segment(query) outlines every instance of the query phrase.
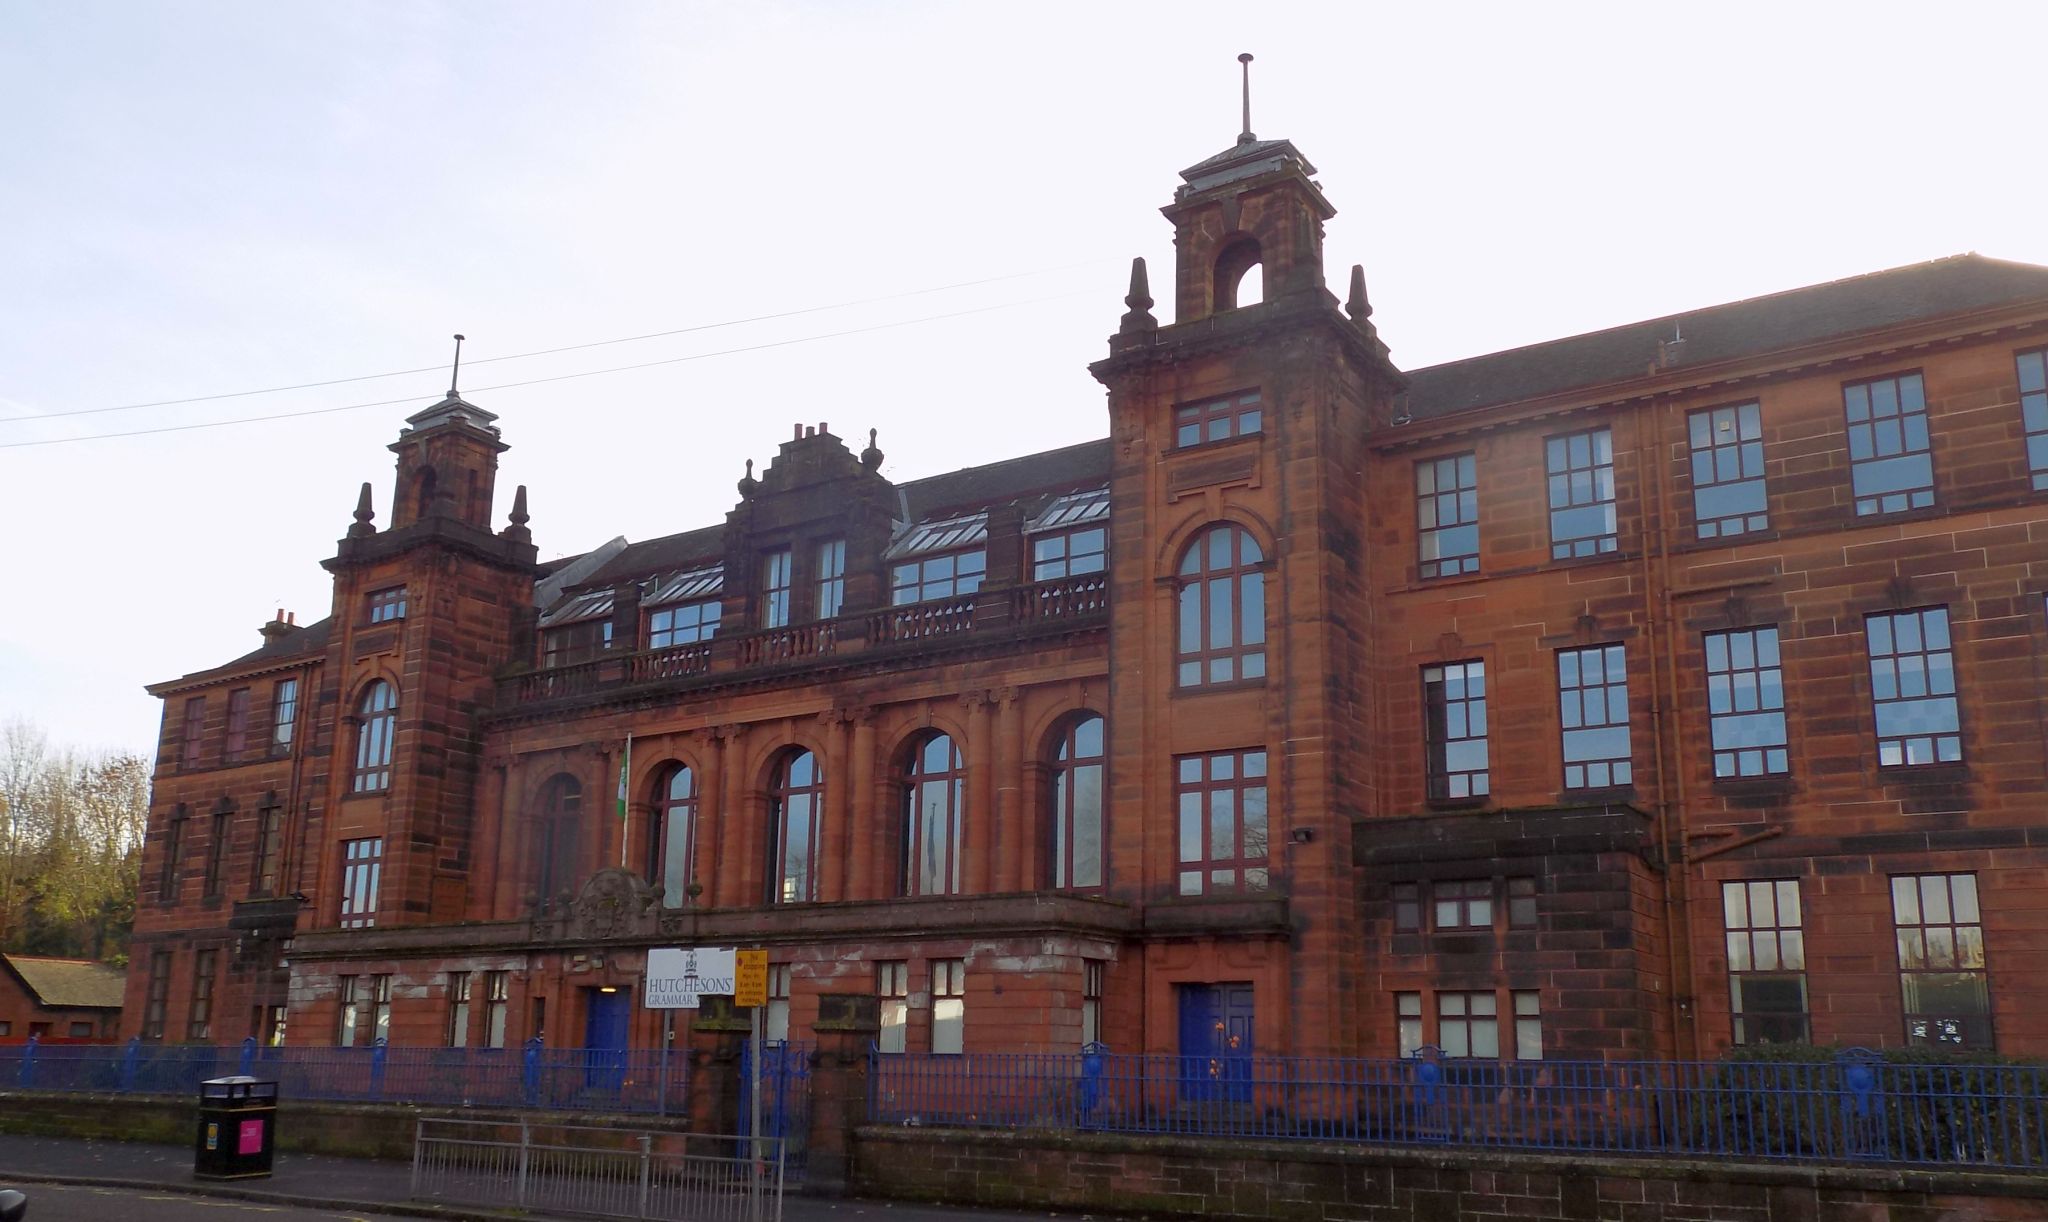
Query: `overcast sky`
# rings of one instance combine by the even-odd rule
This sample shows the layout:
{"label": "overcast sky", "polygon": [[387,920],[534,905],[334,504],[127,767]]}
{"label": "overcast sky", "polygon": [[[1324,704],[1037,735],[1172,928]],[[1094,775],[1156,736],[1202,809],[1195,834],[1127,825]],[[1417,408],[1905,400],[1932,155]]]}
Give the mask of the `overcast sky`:
{"label": "overcast sky", "polygon": [[[1339,211],[1326,238],[1332,286],[1364,263],[1382,336],[1407,368],[1970,250],[2048,264],[2040,75],[2048,5],[1292,4],[532,3],[0,2],[0,418],[0,652],[0,719],[28,717],[75,745],[153,750],[160,709],[141,687],[240,656],[280,605],[309,623],[330,609],[324,570],[366,478],[385,522],[400,422],[444,392],[451,332],[467,333],[464,394],[500,415],[506,442],[495,519],[525,482],[544,558],[721,521],[746,458],[764,462],[798,419],[855,439],[878,427],[890,477],[908,479],[1107,434],[1102,392],[1085,371],[1117,324],[1129,257],[1147,256],[1161,303],[1170,302],[1171,231],[1160,215],[1184,167],[1229,145],[1238,130],[1238,51],[1254,51],[1253,128],[1298,143]],[[426,368],[428,372],[171,406],[101,409]],[[99,440],[66,439],[332,408],[319,415]],[[494,358],[688,329],[707,329],[519,359]],[[517,388],[497,386],[651,362],[666,364]]]}

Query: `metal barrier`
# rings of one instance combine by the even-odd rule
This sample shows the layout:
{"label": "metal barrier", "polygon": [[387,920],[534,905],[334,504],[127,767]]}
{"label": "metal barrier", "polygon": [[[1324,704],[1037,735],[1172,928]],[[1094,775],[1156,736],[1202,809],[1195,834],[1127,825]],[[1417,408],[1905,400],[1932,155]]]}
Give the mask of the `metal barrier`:
{"label": "metal barrier", "polygon": [[2015,1170],[2048,1171],[2048,1069],[2039,1066],[1954,1063],[1892,1063],[1859,1048],[1826,1063],[1484,1061],[1446,1058],[1433,1048],[1411,1059],[1154,1056],[1114,1054],[1098,1045],[1074,1054],[871,1055],[869,1117],[879,1123],[1169,1134],[1891,1165],[1971,1165]]}
{"label": "metal barrier", "polygon": [[778,1140],[594,1127],[421,1118],[416,1133],[409,1195],[416,1200],[520,1210],[539,1215],[575,1214],[672,1222],[782,1222],[784,1187],[782,1143]]}
{"label": "metal barrier", "polygon": [[238,1073],[278,1081],[282,1098],[338,1102],[391,1102],[665,1114],[686,1107],[688,1059],[648,1050],[549,1049],[536,1039],[519,1048],[338,1047],[264,1047],[249,1039],[236,1046],[145,1045],[133,1039],[125,1046],[41,1046],[34,1039],[22,1046],[0,1048],[0,1087],[33,1090],[192,1095],[201,1081]]}

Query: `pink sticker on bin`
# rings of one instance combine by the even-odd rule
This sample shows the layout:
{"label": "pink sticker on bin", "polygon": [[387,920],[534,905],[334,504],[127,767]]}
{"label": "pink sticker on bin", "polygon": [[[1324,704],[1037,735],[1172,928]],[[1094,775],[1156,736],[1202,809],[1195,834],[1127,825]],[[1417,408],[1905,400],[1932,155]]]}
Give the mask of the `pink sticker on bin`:
{"label": "pink sticker on bin", "polygon": [[237,1153],[241,1155],[250,1155],[260,1153],[263,1143],[264,1119],[249,1119],[240,1122]]}

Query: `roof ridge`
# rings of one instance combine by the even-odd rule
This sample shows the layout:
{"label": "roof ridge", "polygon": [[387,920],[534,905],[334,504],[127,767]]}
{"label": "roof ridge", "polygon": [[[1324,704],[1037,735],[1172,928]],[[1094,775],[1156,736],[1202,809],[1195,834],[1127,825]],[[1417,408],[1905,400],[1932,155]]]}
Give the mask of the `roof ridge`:
{"label": "roof ridge", "polygon": [[1596,329],[1555,336],[1508,348],[1491,350],[1404,371],[1411,376],[1475,361],[1504,357],[1574,340],[1585,340],[1664,322],[1681,320],[1708,312],[1729,309],[1950,263],[1974,261],[2012,267],[2030,268],[2039,266],[2018,261],[1993,258],[1973,251],[1958,253],[1720,302],[1665,314],[1641,318]]}

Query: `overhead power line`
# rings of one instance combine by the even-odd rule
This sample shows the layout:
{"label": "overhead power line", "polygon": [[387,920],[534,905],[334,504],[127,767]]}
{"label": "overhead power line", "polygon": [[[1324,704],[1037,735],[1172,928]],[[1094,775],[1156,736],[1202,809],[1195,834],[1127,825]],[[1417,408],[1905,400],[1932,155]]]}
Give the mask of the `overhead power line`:
{"label": "overhead power line", "polygon": [[[657,367],[881,331],[1089,295],[1095,290],[1087,289],[830,332],[645,362],[472,388],[467,393],[484,393]],[[418,402],[425,396],[409,395],[396,398],[214,421],[206,421],[109,433],[0,443],[0,449],[23,448],[162,434],[306,417]]]}
{"label": "overhead power line", "polygon": [[[468,364],[475,366],[656,339],[802,316],[1056,273],[1113,261],[1106,259],[1093,259],[1046,268],[764,314],[721,320],[644,334],[607,339],[484,358],[473,358]],[[142,402],[0,417],[0,424],[18,421],[53,419],[194,404],[437,372],[446,367],[438,365],[261,388]]]}

